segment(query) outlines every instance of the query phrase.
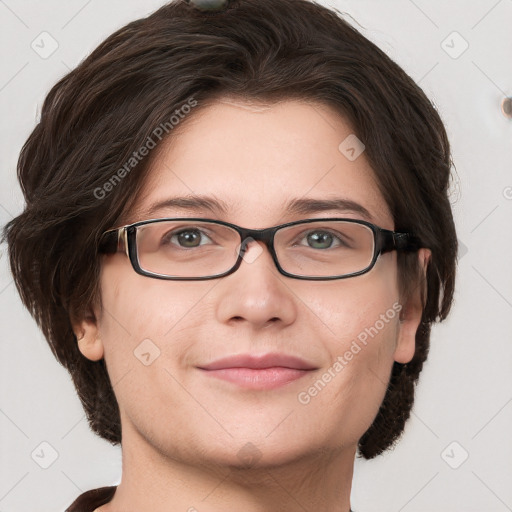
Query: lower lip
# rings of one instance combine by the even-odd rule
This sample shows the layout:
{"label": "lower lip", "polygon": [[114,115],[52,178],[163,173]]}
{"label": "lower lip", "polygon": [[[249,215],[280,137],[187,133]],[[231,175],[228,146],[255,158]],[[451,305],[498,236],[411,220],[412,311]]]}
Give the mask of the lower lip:
{"label": "lower lip", "polygon": [[311,370],[303,370],[281,367],[276,367],[257,369],[241,367],[229,368],[214,370],[202,370],[213,377],[228,381],[248,389],[273,389],[294,381],[306,375]]}

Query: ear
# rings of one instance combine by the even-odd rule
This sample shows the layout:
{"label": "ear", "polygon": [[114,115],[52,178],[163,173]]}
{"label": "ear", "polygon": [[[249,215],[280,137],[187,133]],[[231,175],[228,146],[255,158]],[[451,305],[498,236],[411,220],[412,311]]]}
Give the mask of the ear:
{"label": "ear", "polygon": [[[407,363],[412,360],[415,352],[415,341],[416,333],[420,324],[423,311],[421,296],[422,289],[419,285],[413,291],[406,304],[402,304],[402,309],[400,313],[399,330],[396,348],[394,354],[394,361],[401,363]],[[426,276],[427,267],[431,257],[431,250],[423,248],[418,251],[418,256],[420,267],[424,277]]]}
{"label": "ear", "polygon": [[92,311],[88,311],[81,320],[73,323],[73,330],[77,338],[78,346],[81,353],[88,359],[95,361],[101,360],[104,355],[104,349],[103,344],[100,338],[96,315]]}

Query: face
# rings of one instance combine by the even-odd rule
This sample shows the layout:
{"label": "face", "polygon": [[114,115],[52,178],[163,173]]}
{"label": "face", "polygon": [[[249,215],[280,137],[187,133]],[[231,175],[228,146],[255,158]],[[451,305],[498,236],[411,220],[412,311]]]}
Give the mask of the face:
{"label": "face", "polygon": [[[358,441],[373,421],[384,396],[393,361],[408,362],[414,354],[414,337],[422,312],[412,304],[400,304],[395,251],[381,255],[371,272],[352,278],[327,281],[298,280],[280,275],[263,243],[253,241],[239,269],[229,276],[208,281],[166,281],[137,275],[125,253],[103,256],[100,287],[102,306],[95,313],[96,318],[79,326],[86,334],[79,347],[90,360],[104,357],[121,411],[123,442],[139,443],[170,459],[236,466],[248,463],[271,466],[324,452],[354,451]],[[353,131],[343,118],[326,106],[292,100],[265,107],[221,100],[188,118],[174,139],[159,152],[138,203],[125,220],[129,222],[162,217],[203,217],[227,221],[246,228],[264,228],[296,220],[333,217],[368,220],[383,228],[394,229],[394,223],[364,154],[351,161],[337,148]],[[295,379],[273,386],[251,387],[219,377],[220,373],[201,369],[217,360],[236,355],[262,356],[270,353],[298,357],[314,369],[294,372]],[[284,205],[297,198],[331,199],[342,198],[356,202],[369,212],[369,219],[354,210],[329,210],[293,215]],[[168,207],[149,212],[154,204],[173,197],[193,194],[214,198],[226,205],[226,212]]]}

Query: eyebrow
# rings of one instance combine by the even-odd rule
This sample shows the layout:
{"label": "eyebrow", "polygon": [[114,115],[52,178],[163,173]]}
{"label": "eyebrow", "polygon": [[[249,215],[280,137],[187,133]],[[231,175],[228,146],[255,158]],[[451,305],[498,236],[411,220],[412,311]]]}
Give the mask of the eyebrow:
{"label": "eyebrow", "polygon": [[[326,211],[333,211],[348,212],[357,214],[369,221],[374,221],[373,217],[365,207],[353,200],[337,197],[328,199],[306,198],[297,198],[289,200],[284,206],[283,211],[289,214],[300,215],[304,215]],[[180,209],[192,212],[209,212],[216,215],[222,214],[225,215],[229,212],[230,208],[225,202],[212,196],[196,195],[189,195],[181,197],[172,197],[153,204],[143,211],[143,215],[151,217],[161,210],[172,208]]]}

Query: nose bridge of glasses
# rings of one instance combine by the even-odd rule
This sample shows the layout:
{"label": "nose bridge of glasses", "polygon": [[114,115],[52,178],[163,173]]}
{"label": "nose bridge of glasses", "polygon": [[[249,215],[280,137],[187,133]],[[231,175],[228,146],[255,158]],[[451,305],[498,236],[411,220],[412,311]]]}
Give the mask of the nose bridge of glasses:
{"label": "nose bridge of glasses", "polygon": [[272,252],[272,243],[274,234],[276,230],[275,228],[268,228],[259,230],[257,229],[252,229],[240,228],[239,232],[242,240],[240,249],[241,253],[246,251],[249,243],[253,241],[259,241],[263,242],[266,246],[268,250]]}

